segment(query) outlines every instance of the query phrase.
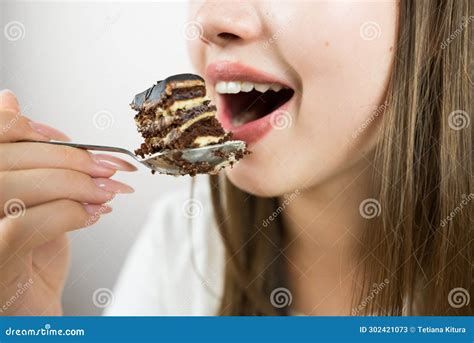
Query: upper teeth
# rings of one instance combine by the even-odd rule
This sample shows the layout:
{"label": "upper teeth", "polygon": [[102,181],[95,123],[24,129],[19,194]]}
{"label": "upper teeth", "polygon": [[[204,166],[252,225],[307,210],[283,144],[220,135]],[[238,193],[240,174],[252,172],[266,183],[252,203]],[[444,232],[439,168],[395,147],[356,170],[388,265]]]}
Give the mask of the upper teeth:
{"label": "upper teeth", "polygon": [[264,93],[270,89],[276,92],[280,91],[284,87],[280,84],[260,83],[256,83],[244,81],[228,81],[230,82],[222,81],[218,81],[215,86],[216,92],[222,94],[235,94],[241,92],[249,92],[255,89],[256,91]]}

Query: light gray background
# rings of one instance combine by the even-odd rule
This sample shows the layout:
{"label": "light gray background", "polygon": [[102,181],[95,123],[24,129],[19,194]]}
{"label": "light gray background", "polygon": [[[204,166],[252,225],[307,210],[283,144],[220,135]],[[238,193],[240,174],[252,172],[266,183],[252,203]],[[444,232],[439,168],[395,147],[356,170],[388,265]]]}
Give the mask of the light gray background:
{"label": "light gray background", "polygon": [[[75,141],[97,144],[117,145],[133,149],[142,141],[133,123],[133,113],[128,106],[134,94],[145,89],[157,80],[172,74],[192,71],[187,54],[183,29],[187,16],[187,2],[106,2],[10,1],[0,0],[0,26],[1,30],[0,49],[0,88],[8,88],[16,92],[27,115],[34,120],[51,125],[64,131]],[[99,288],[112,288],[127,252],[144,222],[151,203],[170,192],[188,190],[190,177],[177,178],[153,175],[142,167],[138,172],[131,174],[120,173],[114,178],[132,185],[136,191],[133,195],[121,195],[112,202],[113,213],[103,217],[96,226],[70,234],[72,249],[72,264],[64,295],[64,308],[67,315],[98,315],[103,310],[92,305],[92,293]],[[19,21],[24,27],[20,40],[7,40],[4,28],[13,21]]]}

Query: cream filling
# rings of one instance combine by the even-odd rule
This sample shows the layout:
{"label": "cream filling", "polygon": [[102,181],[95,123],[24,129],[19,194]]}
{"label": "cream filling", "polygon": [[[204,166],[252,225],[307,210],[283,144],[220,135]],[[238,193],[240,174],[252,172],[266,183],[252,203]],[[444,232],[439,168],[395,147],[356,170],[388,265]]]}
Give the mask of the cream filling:
{"label": "cream filling", "polygon": [[204,101],[209,100],[209,99],[205,97],[203,98],[198,98],[179,100],[174,102],[168,109],[168,111],[175,111],[179,109],[189,109],[196,106],[201,105]]}
{"label": "cream filling", "polygon": [[165,109],[161,108],[162,107],[157,107],[155,111],[155,114],[157,118],[161,116],[174,116],[175,114],[174,112],[178,110],[178,109],[182,109],[186,110],[200,105],[205,101],[211,100],[207,96],[206,97],[202,97],[190,99],[179,100],[174,102],[169,108]]}
{"label": "cream filling", "polygon": [[172,81],[168,83],[169,90],[176,89],[185,88],[189,88],[199,86],[205,86],[205,85],[204,81],[197,79],[196,80],[192,80]]}
{"label": "cream filling", "polygon": [[237,163],[237,159],[236,159],[234,154],[233,154],[229,156],[228,159],[214,166],[213,170],[208,173],[212,175],[213,175],[217,174],[220,170],[230,165],[233,165],[236,161]]}
{"label": "cream filling", "polygon": [[213,111],[209,112],[205,112],[187,121],[179,127],[179,130],[182,131],[186,130],[189,127],[199,121],[202,120],[215,116],[215,112]]}
{"label": "cream filling", "polygon": [[220,135],[222,136],[204,136],[196,137],[196,138],[193,143],[198,147],[202,147],[205,146],[219,142],[223,137],[224,139],[224,135]]}
{"label": "cream filling", "polygon": [[172,139],[176,138],[176,131],[181,132],[181,133],[187,129],[192,125],[201,120],[204,120],[211,117],[214,117],[215,115],[214,111],[210,112],[205,112],[187,121],[179,127],[169,132],[162,140],[164,144],[168,144]]}

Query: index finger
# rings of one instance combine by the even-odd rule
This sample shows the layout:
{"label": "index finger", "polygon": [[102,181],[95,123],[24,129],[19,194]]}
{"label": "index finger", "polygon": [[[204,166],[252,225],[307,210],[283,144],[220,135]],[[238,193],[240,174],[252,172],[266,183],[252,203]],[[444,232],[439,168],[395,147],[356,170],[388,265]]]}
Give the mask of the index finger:
{"label": "index finger", "polygon": [[70,141],[69,137],[63,133],[49,126],[32,121],[21,114],[21,109],[16,97],[12,91],[6,89],[1,91],[0,92],[0,142],[12,142],[22,140],[48,140],[52,139],[64,141]]}

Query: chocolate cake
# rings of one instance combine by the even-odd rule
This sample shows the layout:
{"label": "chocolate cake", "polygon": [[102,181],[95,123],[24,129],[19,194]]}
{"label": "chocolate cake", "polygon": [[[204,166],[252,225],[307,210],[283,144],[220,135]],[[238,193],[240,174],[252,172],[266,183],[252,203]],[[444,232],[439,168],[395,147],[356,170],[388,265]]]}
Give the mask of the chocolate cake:
{"label": "chocolate cake", "polygon": [[180,74],[166,78],[143,92],[136,95],[130,106],[139,113],[134,118],[138,129],[144,139],[144,143],[134,153],[143,157],[147,155],[166,150],[180,150],[188,148],[193,148],[222,143],[231,139],[231,133],[226,133],[216,118],[216,108],[206,94],[205,82],[200,76],[192,74]]}

